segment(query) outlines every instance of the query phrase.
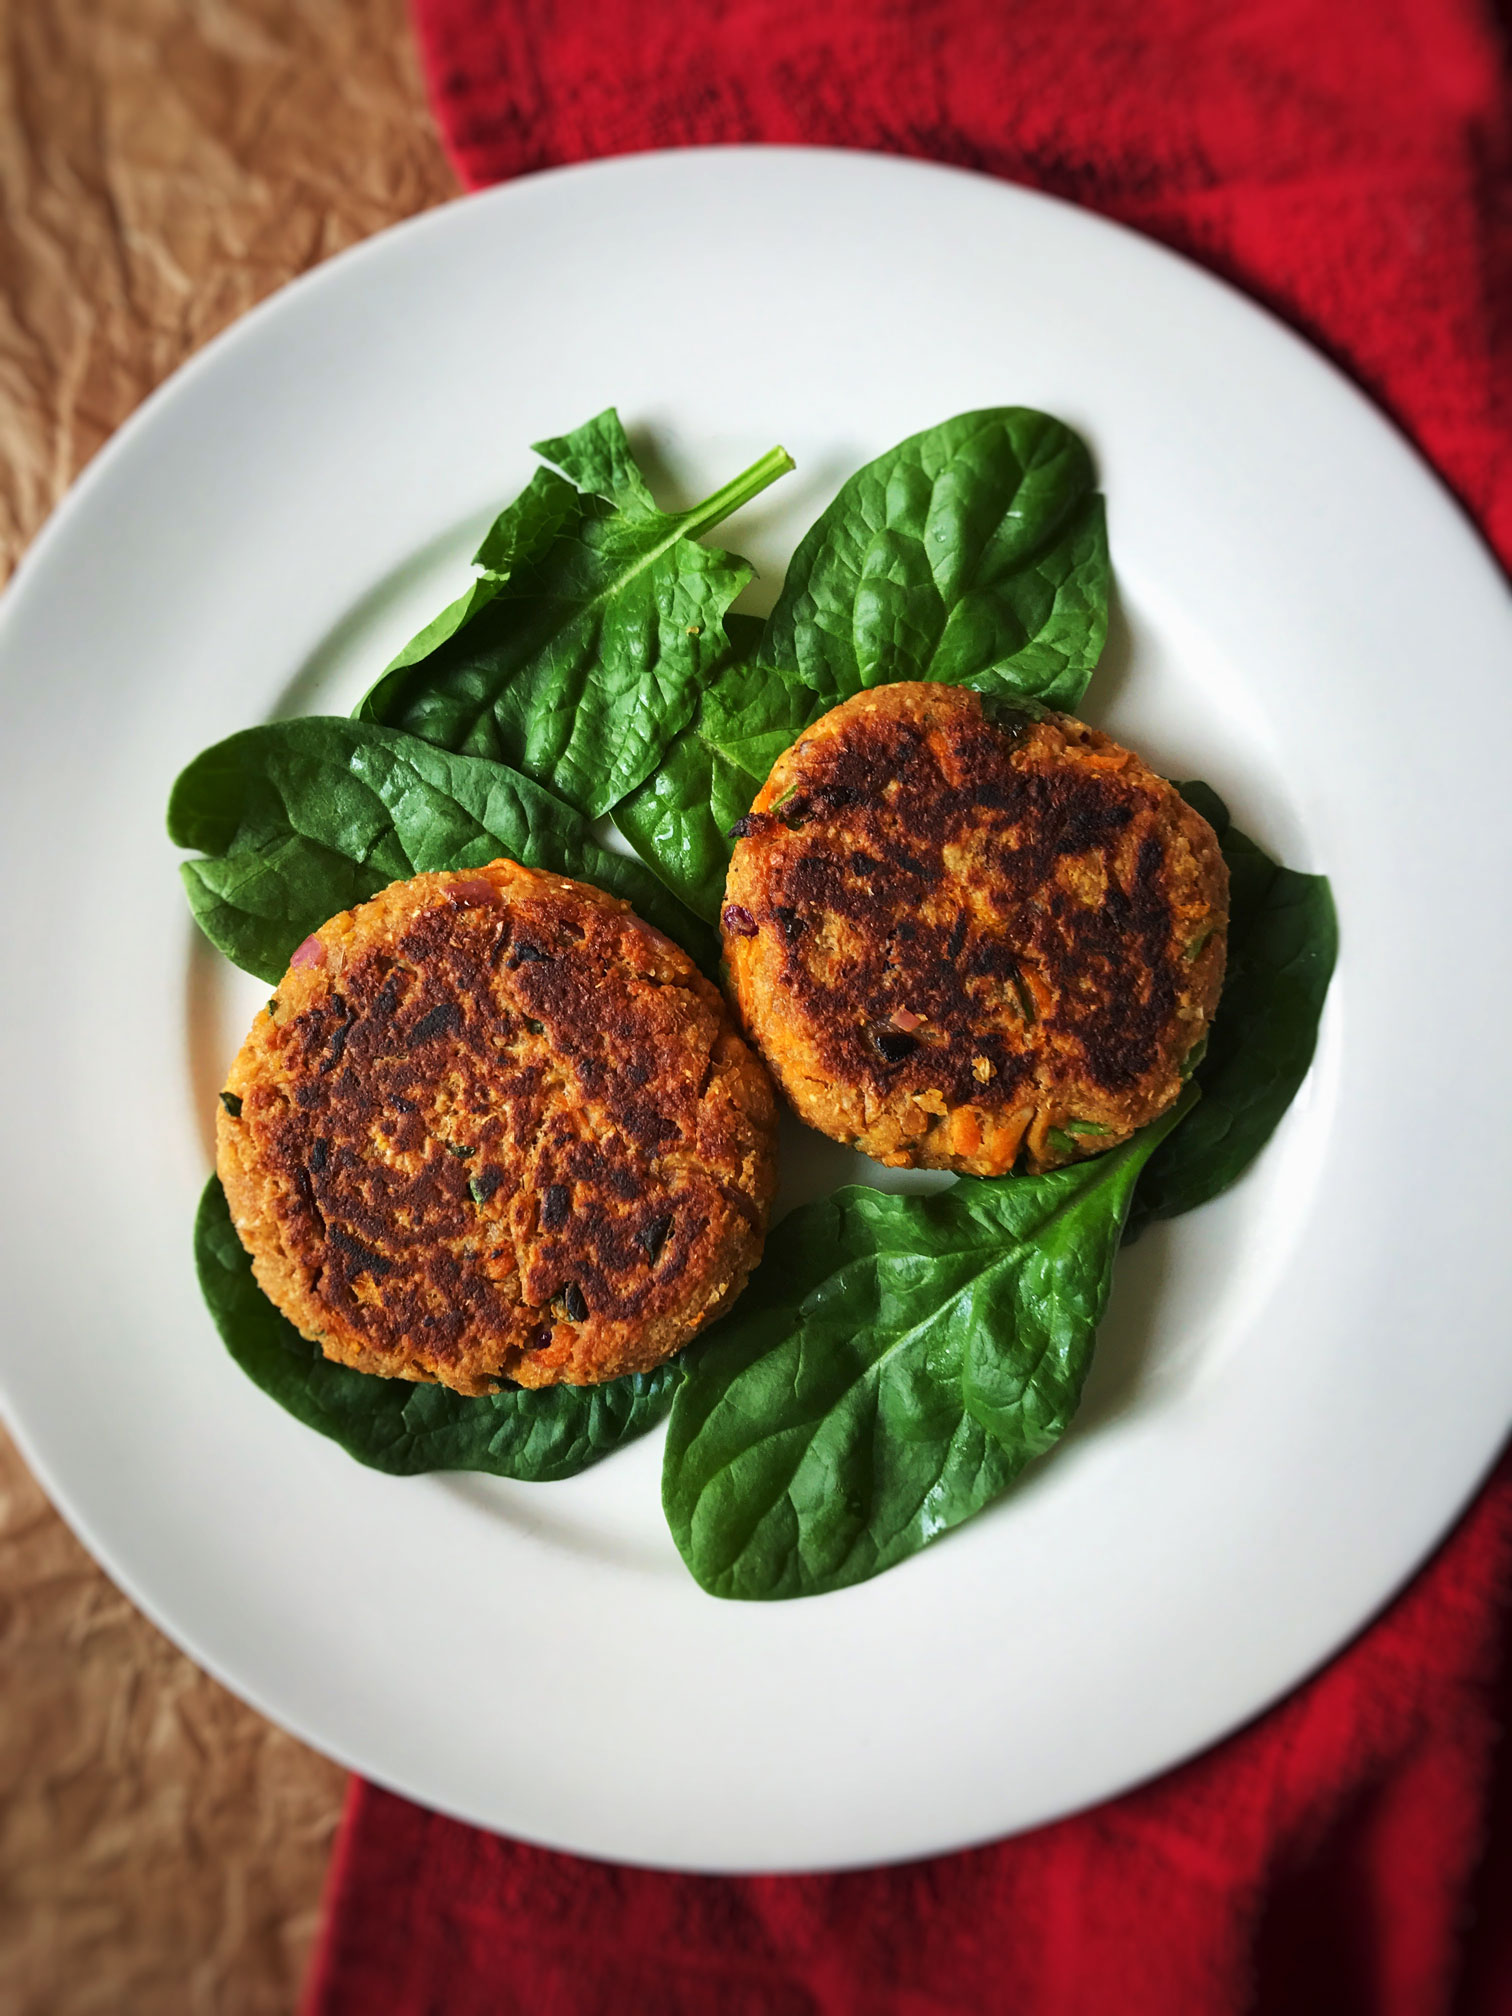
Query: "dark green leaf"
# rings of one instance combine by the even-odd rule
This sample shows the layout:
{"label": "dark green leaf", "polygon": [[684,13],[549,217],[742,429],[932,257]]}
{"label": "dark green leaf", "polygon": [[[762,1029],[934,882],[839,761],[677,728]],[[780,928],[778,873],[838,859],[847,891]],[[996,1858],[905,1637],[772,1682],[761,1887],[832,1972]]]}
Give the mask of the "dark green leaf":
{"label": "dark green leaf", "polygon": [[246,730],[200,754],[181,774],[170,797],[169,837],[210,857],[181,864],[190,904],[205,934],[236,963],[268,980],[279,980],[299,942],[331,916],[420,871],[477,868],[500,857],[584,879],[619,896],[708,967],[718,958],[711,934],[640,863],[599,847],[581,816],[537,784],[488,760],[449,753],[394,730],[339,718],[311,717]]}
{"label": "dark green leaf", "polygon": [[725,619],[731,649],[701,697],[694,720],[671,741],[655,774],[614,808],[614,822],[638,852],[690,909],[712,922],[718,919],[732,845],[728,830],[747,811],[775,761],[817,710],[812,696],[754,662],[762,625],[750,618],[733,615]]}
{"label": "dark green leaf", "polygon": [[1055,707],[1075,708],[1103,648],[1107,623],[1109,568],[1103,508],[1084,443],[1059,421],[1027,408],[995,408],[961,415],[905,441],[852,476],[798,546],[759,655],[810,688],[826,708],[863,688],[900,680],[933,679],[1032,697]]}
{"label": "dark green leaf", "polygon": [[[615,505],[629,517],[656,521],[660,515],[613,407],[570,434],[535,443],[533,451],[561,471],[577,489]],[[490,544],[487,540],[479,562],[492,568],[495,563],[488,555]]]}
{"label": "dark green leaf", "polygon": [[652,1428],[665,1412],[678,1374],[675,1364],[594,1387],[557,1387],[532,1391],[509,1389],[487,1398],[468,1398],[447,1389],[359,1373],[326,1360],[263,1295],[234,1228],[221,1184],[212,1177],[202,1198],[195,1224],[195,1259],[203,1295],[232,1359],[261,1389],[304,1424],[335,1440],[360,1462],[395,1475],[441,1470],[476,1470],[524,1481],[550,1481],[572,1476]]}
{"label": "dark green leaf", "polygon": [[663,514],[653,503],[613,408],[570,435],[537,447],[567,473],[541,470],[489,531],[476,558],[485,575],[406,648],[358,707],[359,718],[405,729],[440,747],[508,762],[590,815],[602,814],[649,775],[670,738],[691,719],[699,687],[727,649],[721,619],[750,576],[748,564],[697,540],[793,465],[778,448],[689,512]]}
{"label": "dark green leaf", "polygon": [[1065,1432],[1078,1403],[1130,1196],[1142,1166],[1193,1095],[1169,1116],[1108,1155],[1041,1176],[963,1182],[933,1198],[903,1197],[854,1186],[792,1213],[772,1234],[763,1264],[732,1314],[690,1351],[673,1406],[664,1465],[663,1502],[674,1538],[697,1581],[715,1595],[759,1600],[822,1593],[865,1579],[899,1562],[987,1505]]}
{"label": "dark green leaf", "polygon": [[1308,1072],[1337,950],[1337,921],[1327,878],[1284,869],[1233,827],[1222,799],[1205,784],[1181,784],[1182,795],[1214,826],[1229,867],[1231,911],[1226,979],[1204,1058],[1193,1076],[1203,1095],[1200,1105],[1151,1160],[1137,1190],[1126,1236],[1133,1239],[1155,1219],[1175,1216],[1215,1197],[1242,1174],[1270,1138]]}

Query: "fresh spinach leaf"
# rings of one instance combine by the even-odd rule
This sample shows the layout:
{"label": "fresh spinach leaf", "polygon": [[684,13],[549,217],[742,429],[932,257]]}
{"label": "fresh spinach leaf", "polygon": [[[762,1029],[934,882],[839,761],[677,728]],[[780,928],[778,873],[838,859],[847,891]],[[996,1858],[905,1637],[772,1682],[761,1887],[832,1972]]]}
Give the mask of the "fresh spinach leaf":
{"label": "fresh spinach leaf", "polygon": [[521,770],[591,816],[601,815],[650,774],[667,743],[691,718],[700,686],[727,650],[722,618],[752,573],[747,563],[697,540],[794,465],[777,447],[704,502],[683,513],[662,513],[653,502],[613,408],[568,436],[536,445],[564,474],[542,469],[489,531],[475,559],[484,576],[408,646],[359,705],[358,718],[398,727],[448,750],[493,758]]}
{"label": "fresh spinach leaf", "polygon": [[364,1374],[328,1361],[266,1298],[253,1276],[250,1259],[237,1237],[222,1187],[212,1176],[199,1205],[193,1240],[201,1290],[232,1359],[260,1388],[298,1420],[339,1443],[351,1456],[372,1467],[400,1476],[438,1470],[476,1470],[523,1481],[552,1481],[572,1476],[647,1431],[665,1414],[679,1371],[674,1363],[598,1386],[506,1390],[487,1398],[465,1397],[448,1389]]}
{"label": "fresh spinach leaf", "polygon": [[700,697],[694,720],[671,741],[656,772],[614,809],[614,823],[642,857],[690,909],[711,922],[717,921],[732,847],[728,829],[748,811],[773,764],[818,710],[812,695],[756,662],[762,624],[746,616],[728,616],[729,653]]}
{"label": "fresh spinach leaf", "polygon": [[718,956],[713,937],[641,863],[599,847],[582,817],[538,784],[486,759],[453,754],[395,730],[342,718],[308,717],[246,730],[203,752],[181,773],[170,796],[167,830],[176,844],[208,856],[180,865],[191,907],[205,934],[235,963],[271,982],[281,978],[298,943],[331,916],[420,871],[475,868],[501,856],[586,880],[622,898],[712,971]]}
{"label": "fresh spinach leaf", "polygon": [[986,1506],[1066,1431],[1079,1399],[1130,1198],[1141,1169],[1194,1095],[1167,1116],[1107,1155],[1036,1177],[966,1180],[935,1197],[902,1197],[853,1186],[792,1213],[772,1234],[763,1264],[733,1312],[689,1352],[671,1413],[663,1474],[663,1503],[674,1538],[693,1575],[711,1594],[746,1599],[786,1598],[840,1589],[891,1567]]}
{"label": "fresh spinach leaf", "polygon": [[1281,867],[1233,826],[1224,801],[1204,783],[1179,785],[1182,794],[1214,827],[1230,871],[1230,927],[1226,978],[1204,1057],[1193,1076],[1203,1095],[1199,1106],[1153,1156],[1138,1186],[1126,1236],[1132,1240],[1156,1219],[1175,1216],[1207,1201],[1236,1181],[1268,1141],[1307,1074],[1315,1050],[1317,1031],[1337,952],[1337,922],[1328,880]]}
{"label": "fresh spinach leaf", "polygon": [[[538,470],[520,497],[500,514],[486,535],[473,563],[481,573],[465,592],[411,639],[386,669],[384,677],[426,660],[496,598],[512,571],[544,553],[574,513],[578,498],[574,486],[549,468]],[[366,715],[375,687],[356,710],[359,718]]]}
{"label": "fresh spinach leaf", "polygon": [[864,688],[901,680],[937,680],[1034,698],[1054,707],[1075,708],[1105,642],[1110,577],[1103,504],[1085,445],[1064,423],[1030,409],[1007,407],[966,413],[911,437],[852,475],[800,543],[762,640],[761,660],[806,685],[826,708]]}

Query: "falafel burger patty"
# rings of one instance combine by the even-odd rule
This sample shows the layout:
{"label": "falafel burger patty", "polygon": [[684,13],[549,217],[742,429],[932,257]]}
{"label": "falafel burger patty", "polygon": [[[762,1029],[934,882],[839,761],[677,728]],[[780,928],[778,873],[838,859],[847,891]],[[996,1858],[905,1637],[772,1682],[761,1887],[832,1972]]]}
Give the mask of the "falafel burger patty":
{"label": "falafel burger patty", "polygon": [[658,1366],[737,1296],[760,1256],[775,1178],[775,1098],[766,1072],[734,1027],[724,1002],[684,953],[617,899],[583,883],[500,860],[475,871],[421,874],[330,920],[300,947],[269,1008],[260,1013],[229,1074],[218,1120],[218,1168],[238,1233],[267,1296],[328,1357],[363,1371],[485,1394],[510,1381],[529,1387],[593,1384]]}
{"label": "falafel burger patty", "polygon": [[995,1177],[1017,1166],[1037,1173],[1115,1146],[1173,1104],[1204,1040],[1224,982],[1229,876],[1212,827],[1131,751],[1067,715],[985,699],[970,689],[934,683],[901,683],[862,691],[825,714],[778,760],[747,818],[738,822],[721,921],[727,962],[743,1022],[802,1120],[886,1163]]}

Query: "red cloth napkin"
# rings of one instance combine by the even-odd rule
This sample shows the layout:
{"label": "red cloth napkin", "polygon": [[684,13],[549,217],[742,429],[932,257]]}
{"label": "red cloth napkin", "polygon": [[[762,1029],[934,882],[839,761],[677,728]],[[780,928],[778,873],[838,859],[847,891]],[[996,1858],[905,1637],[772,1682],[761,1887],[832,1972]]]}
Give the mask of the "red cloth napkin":
{"label": "red cloth napkin", "polygon": [[[731,1879],[666,1876],[587,1862],[482,1834],[354,1781],[333,1868],[325,1930],[307,1989],[306,2016],[946,2016],[1512,2016],[1512,1743],[1496,1744],[1512,1710],[1512,1462],[1506,1462],[1434,1562],[1328,1670],[1241,1733],[1151,1786],[1032,1835],[928,1863],[836,1876]],[[675,9],[634,0],[415,0],[423,57],[442,130],[464,180],[475,186],[561,162],[659,146],[794,140],[930,156],[1048,189],[1131,224],[1237,281],[1335,356],[1410,433],[1512,564],[1512,122],[1506,42],[1488,8],[1466,0],[1145,0],[1137,7],[1098,0],[713,0]]]}

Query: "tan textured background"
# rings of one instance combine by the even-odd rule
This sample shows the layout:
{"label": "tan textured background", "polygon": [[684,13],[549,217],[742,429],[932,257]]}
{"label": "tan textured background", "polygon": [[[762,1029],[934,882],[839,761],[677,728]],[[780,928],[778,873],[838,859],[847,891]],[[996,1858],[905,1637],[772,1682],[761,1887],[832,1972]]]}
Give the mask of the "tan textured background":
{"label": "tan textured background", "polygon": [[[456,193],[426,110],[400,0],[0,0],[0,579],[5,577],[79,468],[149,391],[197,347],[286,279],[393,220]],[[261,1721],[188,1663],[120,1596],[73,1540],[0,1432],[0,2008],[6,2016],[261,2016],[294,2008],[341,1796],[342,1773]]]}

